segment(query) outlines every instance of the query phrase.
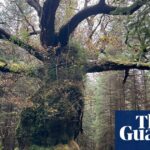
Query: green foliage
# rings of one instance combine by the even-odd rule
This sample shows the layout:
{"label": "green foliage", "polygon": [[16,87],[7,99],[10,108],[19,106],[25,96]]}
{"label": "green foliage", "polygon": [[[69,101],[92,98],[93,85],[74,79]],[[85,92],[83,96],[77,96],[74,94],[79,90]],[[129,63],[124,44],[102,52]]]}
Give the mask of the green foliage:
{"label": "green foliage", "polygon": [[0,67],[3,67],[7,64],[5,62],[1,61],[0,62]]}
{"label": "green foliage", "polygon": [[3,147],[1,141],[0,144],[0,150],[3,150]]}
{"label": "green foliage", "polygon": [[[59,80],[79,80],[81,81],[84,74],[85,74],[84,69],[84,65],[86,61],[86,59],[84,49],[80,48],[82,47],[78,45],[80,44],[73,43],[70,43],[69,46],[66,47],[62,49],[62,52],[60,56],[56,56],[55,52],[52,52],[50,53],[51,61],[48,67],[48,79],[52,81]],[[54,50],[57,51],[57,50],[58,49]]]}
{"label": "green foliage", "polygon": [[[76,49],[77,52],[76,59],[80,61],[81,62],[85,63],[87,58],[86,54],[86,50],[78,43],[80,42],[74,41],[71,40],[69,44],[70,46],[70,48],[72,48]],[[74,50],[73,49],[73,51],[74,51]]]}
{"label": "green foliage", "polygon": [[28,42],[29,38],[29,34],[27,30],[23,29],[22,29],[20,33],[20,37],[24,42]]}
{"label": "green foliage", "polygon": [[13,43],[14,43],[18,42],[16,43],[21,46],[22,42],[17,38],[18,37],[14,35],[10,37],[9,41]]}
{"label": "green foliage", "polygon": [[149,15],[150,7],[149,2],[147,2],[143,9],[139,10],[139,12],[133,15],[128,17],[126,29],[127,29],[127,33],[126,42],[129,48],[133,51],[134,51],[135,55],[135,59],[139,61],[139,60],[143,60],[142,61],[146,59],[147,60],[146,56],[150,50],[150,29],[149,27],[150,23],[150,19]]}

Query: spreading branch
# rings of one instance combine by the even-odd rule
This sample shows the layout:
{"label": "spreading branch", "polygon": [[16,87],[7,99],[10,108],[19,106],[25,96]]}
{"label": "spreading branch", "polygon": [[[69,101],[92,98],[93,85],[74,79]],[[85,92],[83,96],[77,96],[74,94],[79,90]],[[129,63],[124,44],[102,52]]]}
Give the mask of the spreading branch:
{"label": "spreading branch", "polygon": [[128,7],[118,7],[110,6],[105,3],[105,0],[100,0],[100,2],[94,6],[88,7],[84,9],[79,12],[74,16],[63,26],[61,28],[59,32],[59,40],[62,46],[67,45],[69,38],[70,35],[75,29],[79,24],[81,22],[85,19],[89,17],[89,16],[101,14],[114,15],[130,15],[134,13],[136,11],[146,3],[146,0],[140,1],[142,0],[137,0],[135,3]]}
{"label": "spreading branch", "polygon": [[23,48],[29,53],[34,56],[38,59],[42,61],[45,59],[45,58],[42,53],[41,53],[36,49],[30,45],[24,42],[18,38],[8,33],[4,30],[0,28],[0,39],[8,40],[18,46]]}
{"label": "spreading branch", "polygon": [[33,72],[34,74],[35,70],[37,70],[35,71],[41,70],[43,66],[38,66],[32,67],[34,66],[29,64],[18,62],[20,61],[16,62],[3,60],[0,60],[0,72],[7,73],[12,73],[19,74],[23,73],[25,74],[29,74]]}
{"label": "spreading branch", "polygon": [[[63,46],[62,47],[67,45],[68,43],[69,37],[70,35],[75,29],[79,24],[81,22],[85,19],[91,16],[100,14],[115,15],[129,15],[135,12],[136,11],[148,1],[146,0],[138,0],[130,6],[128,7],[117,7],[111,6],[105,3],[105,0],[100,0],[96,5],[85,8],[72,17],[66,24],[62,26],[58,32],[59,33],[56,33],[55,28],[55,22],[56,12],[59,6],[61,0],[46,0],[44,3],[43,8],[40,6],[39,1],[40,0],[26,0],[27,3],[36,10],[38,14],[41,21],[40,22],[40,29],[41,27],[40,37],[41,43],[44,48],[48,48],[50,46],[54,47],[59,45]],[[37,34],[37,32],[35,31],[33,31],[33,34]],[[33,30],[35,30],[34,29],[32,26]]]}
{"label": "spreading branch", "polygon": [[[88,61],[84,66],[86,74],[87,73],[93,73],[97,72],[112,71],[126,71],[125,77],[124,79],[124,84],[126,80],[128,75],[128,71],[131,69],[148,70],[150,70],[150,63],[135,62],[125,61],[126,62],[119,60],[113,60],[109,59],[107,60],[100,60],[102,61],[95,60],[91,61],[93,60]],[[0,60],[0,71],[3,72],[19,73],[26,72],[28,71],[27,66],[21,65],[23,64],[9,63],[5,62]],[[56,67],[59,67],[66,66],[66,64],[62,64],[60,65]]]}
{"label": "spreading branch", "polygon": [[[135,3],[128,7],[117,7],[111,6],[105,3],[105,0],[100,0],[99,3],[93,6],[88,7],[82,10],[72,17],[65,25],[61,27],[58,33],[55,32],[55,20],[57,8],[58,8],[61,0],[46,0],[42,9],[39,3],[39,0],[26,0],[28,4],[32,6],[38,13],[41,19],[40,26],[41,28],[40,37],[42,45],[44,48],[48,48],[50,46],[54,47],[57,46],[61,45],[62,47],[67,45],[69,38],[70,35],[75,29],[78,25],[82,21],[90,16],[99,14],[118,15],[129,15],[133,13],[137,10],[147,2],[147,0],[137,0]],[[13,43],[25,49],[31,54],[33,55],[40,60],[44,60],[44,56],[40,53],[34,48],[26,43],[25,43],[16,37],[12,39],[13,36],[6,32],[2,29],[0,29],[0,38],[9,40]],[[37,34],[40,32],[32,31],[34,32],[29,35]]]}
{"label": "spreading branch", "polygon": [[103,61],[91,61],[87,62],[87,64],[85,66],[86,72],[89,73],[99,72],[108,71],[114,71],[112,70],[117,71],[134,69],[145,70],[150,70],[150,63],[134,62],[127,62],[115,60],[108,60],[110,59]]}

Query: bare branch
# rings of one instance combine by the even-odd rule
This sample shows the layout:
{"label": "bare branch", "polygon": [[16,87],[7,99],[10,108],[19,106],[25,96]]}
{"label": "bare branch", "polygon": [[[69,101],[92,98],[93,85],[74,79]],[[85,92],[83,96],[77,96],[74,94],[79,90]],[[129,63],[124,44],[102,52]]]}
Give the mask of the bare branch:
{"label": "bare branch", "polygon": [[32,28],[33,32],[36,32],[34,27],[27,18],[22,9],[19,5],[15,2],[16,5],[23,16],[28,25]]}
{"label": "bare branch", "polygon": [[23,48],[27,51],[32,55],[36,57],[38,59],[42,61],[46,59],[45,58],[40,52],[37,52],[39,51],[30,45],[22,41],[16,37],[8,33],[4,30],[0,28],[0,39],[8,40],[13,43]]}
{"label": "bare branch", "polygon": [[26,0],[27,3],[37,11],[39,17],[40,17],[42,12],[42,8],[39,3],[39,0]]}
{"label": "bare branch", "polygon": [[125,75],[123,80],[123,84],[125,84],[129,75],[129,69],[126,69],[125,71]]}
{"label": "bare branch", "polygon": [[6,22],[0,22],[0,24],[6,24]]}
{"label": "bare branch", "polygon": [[63,46],[67,45],[70,34],[73,32],[80,22],[82,22],[82,21],[90,16],[100,14],[117,15],[130,15],[134,13],[136,11],[146,3],[146,0],[140,1],[142,0],[137,0],[135,3],[128,7],[116,7],[110,6],[106,4],[105,5],[105,0],[100,0],[100,2],[94,6],[88,7],[84,9],[79,12],[74,16],[63,26],[61,28],[59,32],[59,40],[62,46]]}
{"label": "bare branch", "polygon": [[46,0],[43,7],[41,22],[41,37],[40,35],[41,39],[41,42],[43,47],[47,48],[49,46],[57,46],[58,44],[58,38],[55,32],[55,19],[56,11],[59,5],[60,1],[61,0]]}
{"label": "bare branch", "polygon": [[94,29],[89,36],[89,39],[92,39],[92,37],[101,23],[102,22],[102,18],[105,16],[103,14],[100,18],[100,19],[97,25]]}
{"label": "bare branch", "polygon": [[35,32],[31,32],[30,31],[29,36],[36,35],[40,34],[41,31],[33,31]]}

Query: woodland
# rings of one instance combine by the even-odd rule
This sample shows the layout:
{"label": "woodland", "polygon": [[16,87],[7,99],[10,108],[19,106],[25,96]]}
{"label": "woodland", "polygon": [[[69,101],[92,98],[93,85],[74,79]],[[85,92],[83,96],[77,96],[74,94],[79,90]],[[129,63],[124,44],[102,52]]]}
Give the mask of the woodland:
{"label": "woodland", "polygon": [[114,133],[115,125],[115,110],[150,110],[150,104],[150,23],[150,0],[0,0],[0,150],[115,150],[115,137]]}

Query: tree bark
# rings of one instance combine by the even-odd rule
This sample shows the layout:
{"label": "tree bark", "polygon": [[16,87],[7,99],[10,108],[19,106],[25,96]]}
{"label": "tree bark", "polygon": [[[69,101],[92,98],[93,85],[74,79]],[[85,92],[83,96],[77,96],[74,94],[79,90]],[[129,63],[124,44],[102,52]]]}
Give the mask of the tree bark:
{"label": "tree bark", "polygon": [[93,61],[89,61],[85,66],[86,72],[90,73],[99,72],[113,70],[120,70],[135,69],[146,70],[150,70],[150,63],[146,63],[134,62],[126,62],[115,60],[108,60],[110,59],[103,61],[99,61],[95,60]]}

